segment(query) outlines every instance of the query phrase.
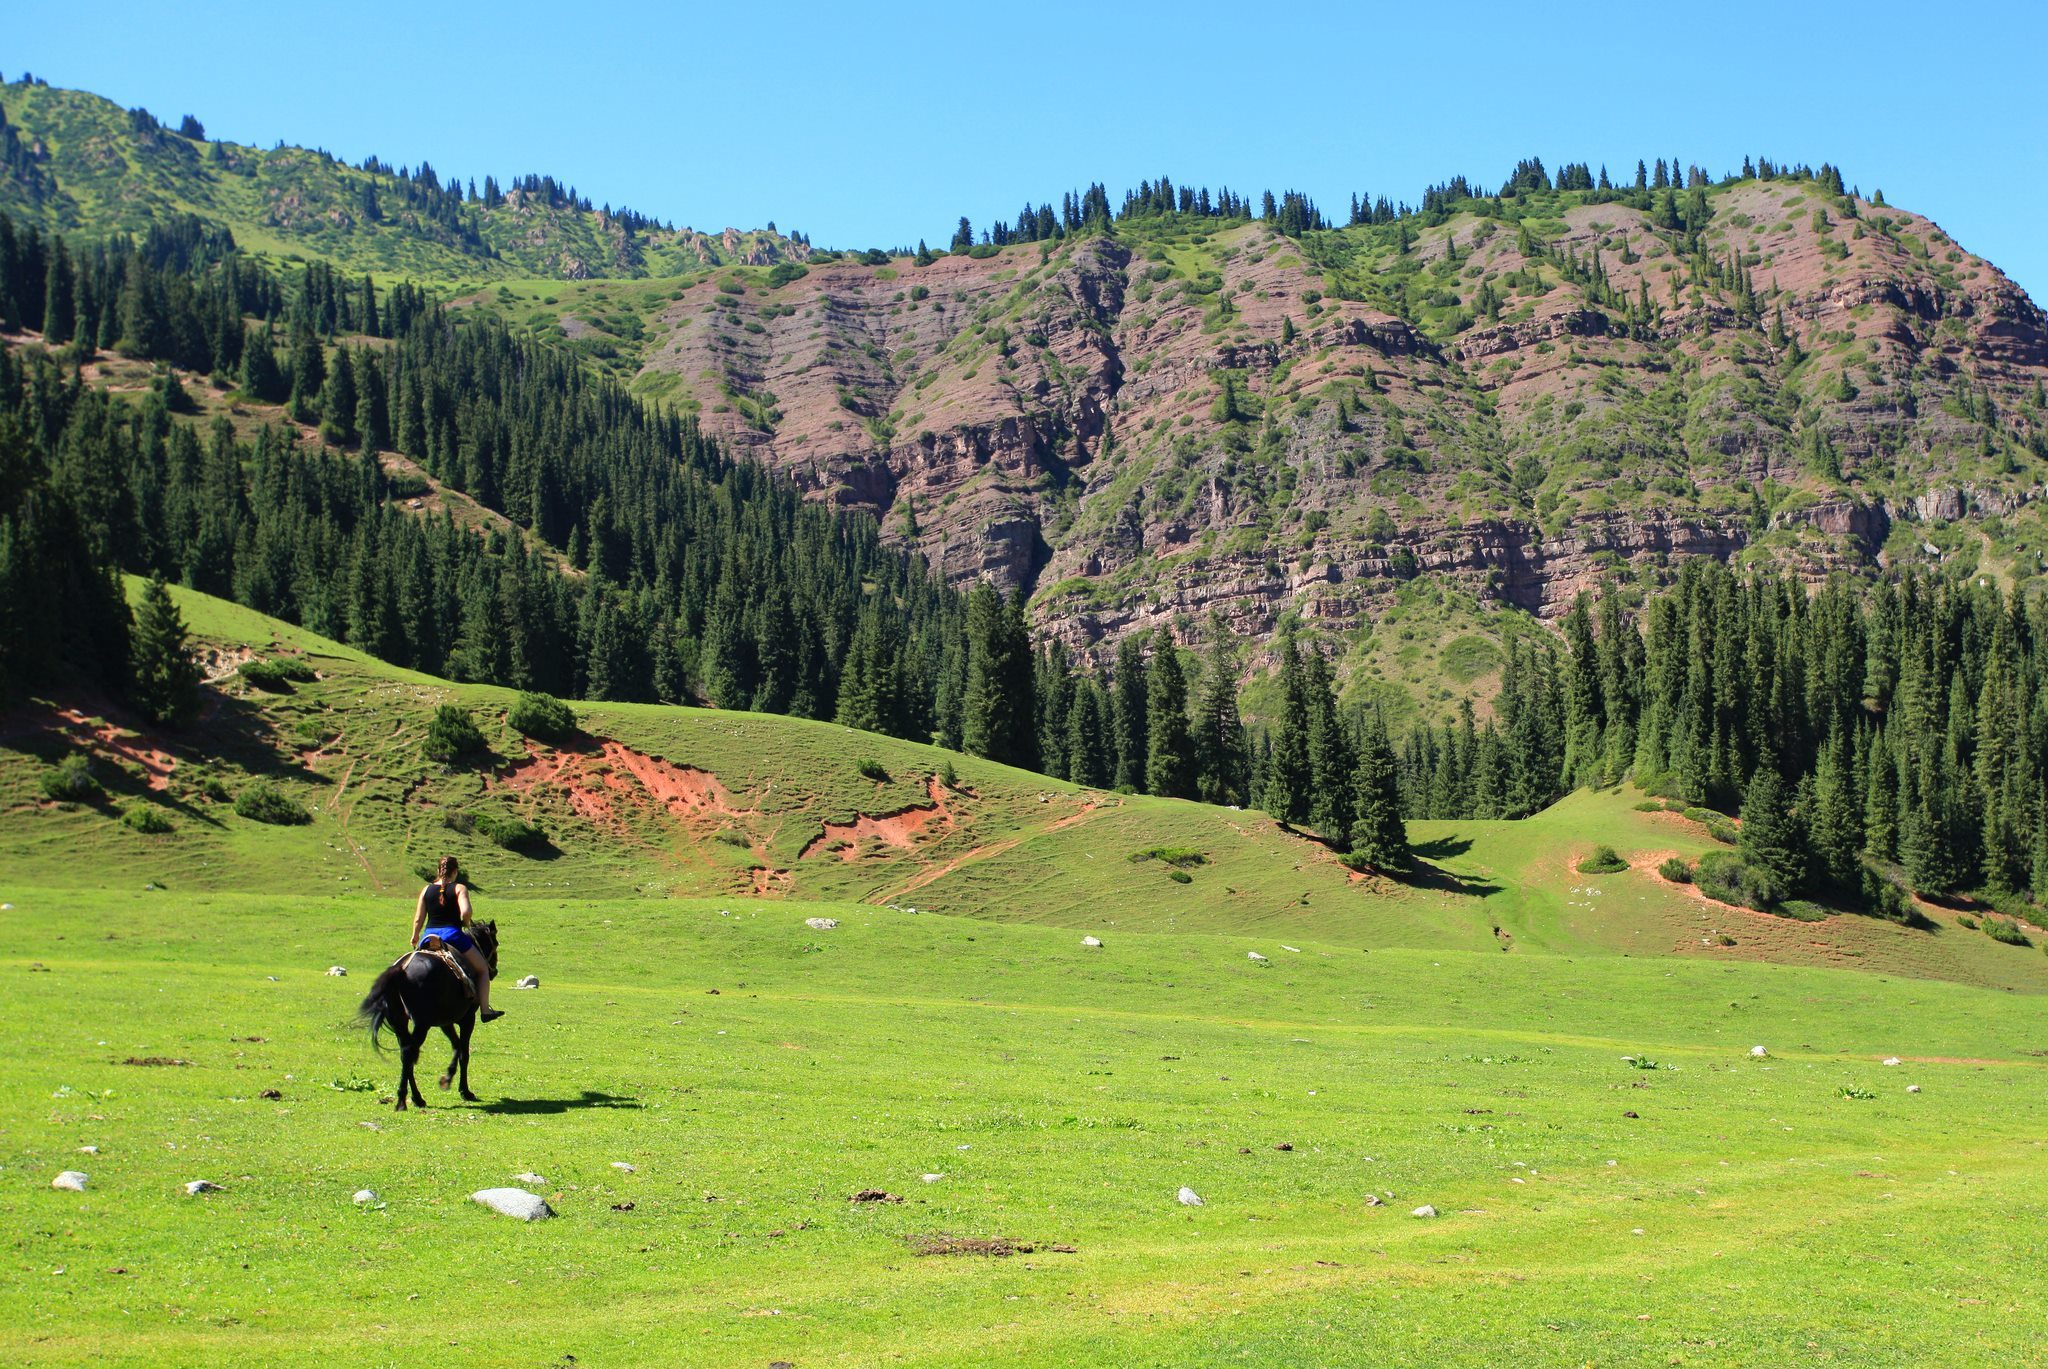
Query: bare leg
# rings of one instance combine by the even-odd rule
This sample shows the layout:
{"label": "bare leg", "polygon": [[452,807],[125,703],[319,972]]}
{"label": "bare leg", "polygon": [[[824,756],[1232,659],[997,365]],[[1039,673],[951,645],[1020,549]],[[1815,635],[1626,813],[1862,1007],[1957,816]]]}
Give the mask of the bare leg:
{"label": "bare leg", "polygon": [[472,972],[477,988],[479,1011],[490,1012],[489,994],[491,977],[488,964],[479,950],[472,948],[464,953],[465,960]]}

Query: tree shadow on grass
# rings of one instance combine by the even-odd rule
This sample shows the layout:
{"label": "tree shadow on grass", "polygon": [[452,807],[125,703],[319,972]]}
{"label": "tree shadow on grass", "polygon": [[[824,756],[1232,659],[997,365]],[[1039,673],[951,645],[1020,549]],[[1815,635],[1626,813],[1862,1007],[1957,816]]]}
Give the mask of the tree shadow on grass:
{"label": "tree shadow on grass", "polygon": [[1468,852],[1473,844],[1473,839],[1452,834],[1440,837],[1430,841],[1411,844],[1411,851],[1418,858],[1428,860],[1441,860],[1462,855]]}
{"label": "tree shadow on grass", "polygon": [[488,1114],[520,1116],[533,1115],[557,1115],[576,1110],[591,1109],[640,1109],[643,1105],[635,1098],[612,1095],[597,1091],[585,1090],[573,1098],[537,1099],[503,1099],[484,1105],[477,1110]]}
{"label": "tree shadow on grass", "polygon": [[1489,879],[1460,874],[1416,858],[1405,870],[1389,873],[1389,877],[1412,888],[1435,890],[1478,898],[1483,898],[1500,891],[1503,886]]}

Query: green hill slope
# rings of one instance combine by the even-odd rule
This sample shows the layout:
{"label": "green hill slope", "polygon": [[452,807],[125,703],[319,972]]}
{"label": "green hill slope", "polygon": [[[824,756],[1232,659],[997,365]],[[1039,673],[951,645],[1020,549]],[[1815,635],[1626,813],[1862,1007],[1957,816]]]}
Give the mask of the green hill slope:
{"label": "green hill slope", "polygon": [[[1712,849],[1701,826],[1665,812],[1638,812],[1633,792],[1578,793],[1525,822],[1414,823],[1425,862],[1407,884],[1354,874],[1321,846],[1255,812],[1084,789],[967,756],[818,722],[745,713],[633,704],[576,704],[582,736],[558,748],[527,740],[505,724],[511,692],[419,676],[218,599],[177,592],[216,678],[203,722],[183,736],[145,732],[93,708],[46,702],[14,713],[0,733],[0,849],[14,878],[41,884],[373,894],[403,905],[436,857],[453,850],[493,898],[708,897],[835,900],[1093,932],[1254,935],[1380,949],[1398,947],[1561,955],[1640,955],[1832,965],[2034,991],[2048,990],[2048,959],[2035,948],[1999,945],[1937,909],[1931,930],[1841,914],[1813,924],[1715,904],[1655,873],[1663,857]],[[448,766],[427,760],[423,746],[436,708],[452,702],[472,712],[489,749]],[[89,754],[109,794],[98,804],[55,804],[38,788],[52,761],[73,751]],[[274,826],[237,815],[230,799],[261,779],[283,790],[311,816],[303,825]],[[259,690],[234,673],[249,658],[288,662],[314,677]],[[1579,875],[1576,863],[1600,844],[1615,846],[1633,868],[1615,876]],[[541,836],[516,851],[492,842],[525,823]],[[150,835],[121,816],[160,814],[175,830]]]}

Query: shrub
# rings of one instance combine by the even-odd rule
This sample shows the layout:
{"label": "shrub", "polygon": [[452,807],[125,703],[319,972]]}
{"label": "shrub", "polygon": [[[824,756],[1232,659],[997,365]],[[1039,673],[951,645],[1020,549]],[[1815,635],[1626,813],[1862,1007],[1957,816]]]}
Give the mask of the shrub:
{"label": "shrub", "polygon": [[174,830],[174,825],[168,817],[155,807],[146,805],[134,805],[125,810],[121,819],[124,824],[143,834],[158,835],[170,833]]}
{"label": "shrub", "polygon": [[1958,924],[1966,929],[1975,930],[1980,926],[1976,919],[1967,914],[1960,914],[1957,918]]}
{"label": "shrub", "polygon": [[455,705],[444,704],[438,707],[429,727],[424,750],[429,759],[445,763],[453,761],[464,755],[484,749],[484,740],[467,710]]}
{"label": "shrub", "polygon": [[1629,868],[1627,864],[1614,850],[1611,846],[1601,845],[1596,847],[1593,853],[1579,862],[1576,868],[1581,874],[1602,874],[1623,872]]}
{"label": "shrub", "polygon": [[1682,800],[1676,799],[1666,799],[1662,805],[1663,809],[1668,812],[1686,814],[1690,806]]}
{"label": "shrub", "polygon": [[317,676],[310,666],[296,660],[252,659],[239,666],[237,673],[242,680],[256,688],[271,692],[290,692],[291,683],[312,682]]}
{"label": "shrub", "polygon": [[472,815],[475,830],[500,848],[517,851],[530,851],[546,844],[546,835],[540,827],[520,818],[484,813]]}
{"label": "shrub", "polygon": [[1641,812],[1660,812],[1665,811],[1665,805],[1661,800],[1649,799],[1636,803],[1633,807],[1634,811]]}
{"label": "shrub", "polygon": [[1192,883],[1192,876],[1182,869],[1174,868],[1168,871],[1168,877],[1176,883],[1187,884]]}
{"label": "shrub", "polygon": [[92,773],[90,763],[84,755],[72,754],[40,776],[40,787],[45,796],[58,802],[87,802],[99,798],[105,791]]}
{"label": "shrub", "polygon": [[547,742],[560,742],[574,735],[577,726],[574,712],[562,701],[544,693],[521,692],[506,716],[508,724],[523,735]]}
{"label": "shrub", "polygon": [[959,786],[959,780],[956,769],[952,761],[948,759],[943,764],[937,775],[940,784],[950,790],[957,790]]}
{"label": "shrub", "polygon": [[2024,933],[2017,924],[2007,918],[1993,916],[1983,919],[1982,929],[1994,940],[2006,945],[2031,946],[2031,941]]}
{"label": "shrub", "polygon": [[1852,1085],[1845,1085],[1840,1088],[1840,1096],[1846,1099],[1869,1101],[1877,1098],[1876,1093],[1863,1087]]}
{"label": "shrub", "polygon": [[311,822],[311,815],[297,801],[268,781],[259,779],[248,785],[235,799],[234,810],[241,817],[273,825],[299,825]]}
{"label": "shrub", "polygon": [[1783,898],[1786,893],[1768,871],[1747,864],[1732,852],[1715,851],[1701,858],[1695,871],[1695,882],[1708,897],[1724,902],[1766,911],[1773,909]]}
{"label": "shrub", "polygon": [[1134,863],[1156,860],[1178,869],[1206,864],[1206,854],[1194,848],[1178,847],[1155,847],[1134,853],[1129,859]]}
{"label": "shrub", "polygon": [[720,842],[741,849],[752,850],[752,840],[743,830],[727,827],[714,834],[714,839]]}
{"label": "shrub", "polygon": [[1623,1061],[1638,1070],[1655,1071],[1664,1067],[1650,1057],[1635,1055],[1623,1056]]}
{"label": "shrub", "polygon": [[1689,884],[1693,882],[1692,866],[1680,856],[1671,856],[1659,865],[1659,874],[1670,883]]}
{"label": "shrub", "polygon": [[1714,840],[1726,845],[1734,846],[1739,844],[1739,832],[1735,825],[1727,819],[1717,815],[1710,818],[1704,823],[1707,833]]}
{"label": "shrub", "polygon": [[889,772],[876,760],[869,758],[858,762],[857,771],[862,777],[878,783],[888,783],[891,779]]}
{"label": "shrub", "polygon": [[216,775],[204,770],[196,769],[186,773],[181,772],[192,793],[207,800],[215,802],[230,802],[232,796],[226,785]]}
{"label": "shrub", "polygon": [[1826,908],[1807,900],[1789,899],[1771,909],[1775,914],[1804,922],[1815,922],[1824,921],[1828,915]]}

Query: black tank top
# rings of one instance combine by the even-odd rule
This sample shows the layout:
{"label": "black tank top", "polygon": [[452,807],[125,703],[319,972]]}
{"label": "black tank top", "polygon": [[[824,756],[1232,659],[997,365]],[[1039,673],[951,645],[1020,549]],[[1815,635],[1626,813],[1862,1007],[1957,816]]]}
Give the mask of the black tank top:
{"label": "black tank top", "polygon": [[432,927],[460,927],[460,906],[453,886],[437,881],[427,886],[428,925]]}

